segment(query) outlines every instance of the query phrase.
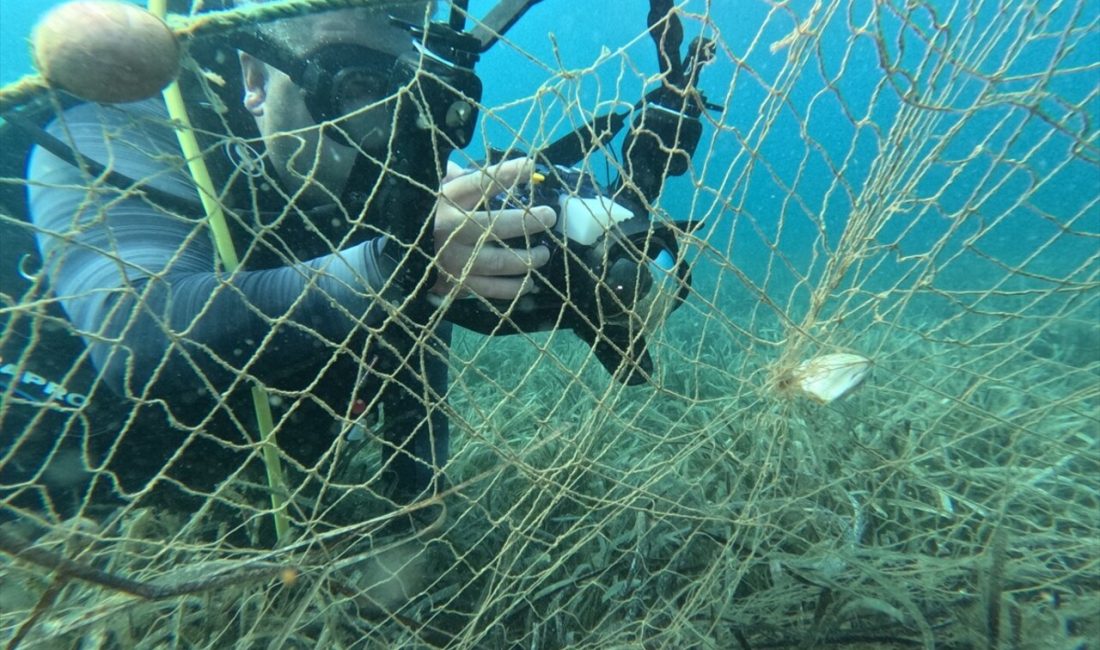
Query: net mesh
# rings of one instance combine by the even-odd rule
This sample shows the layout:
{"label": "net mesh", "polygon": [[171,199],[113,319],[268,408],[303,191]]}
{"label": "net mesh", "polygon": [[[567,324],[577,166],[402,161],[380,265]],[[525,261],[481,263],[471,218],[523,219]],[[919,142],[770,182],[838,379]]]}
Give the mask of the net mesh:
{"label": "net mesh", "polygon": [[[5,480],[0,589],[0,638],[29,647],[505,647],[514,648],[916,646],[1078,647],[1100,641],[1100,311],[1098,307],[1098,10],[1086,0],[1039,3],[816,2],[686,3],[675,10],[687,33],[714,38],[717,55],[699,85],[722,110],[705,112],[703,137],[686,175],[669,181],[652,211],[656,220],[699,219],[701,228],[678,232],[694,277],[687,300],[648,339],[656,370],[645,386],[626,386],[609,376],[588,346],[566,330],[493,337],[456,328],[446,360],[451,376],[446,394],[421,393],[451,424],[451,454],[442,495],[400,506],[384,491],[381,430],[402,415],[329,411],[326,424],[292,418],[311,393],[267,386],[278,430],[307,426],[325,443],[321,459],[309,465],[278,448],[283,484],[271,487],[256,469],[263,451],[247,403],[233,401],[252,381],[244,372],[197,427],[175,423],[175,443],[149,481],[102,505],[85,489],[74,504],[56,504],[43,486],[73,476],[119,486],[118,469],[90,451],[93,440],[124,441],[160,398],[126,395],[130,416],[106,431],[90,429],[84,402],[55,399],[30,419],[18,417],[36,383],[25,359],[5,357],[0,464],[19,479]],[[489,54],[535,66],[541,76],[537,91],[482,107],[482,145],[533,151],[607,107],[631,103],[660,81],[641,13],[633,41],[587,43],[556,59],[512,33]],[[22,337],[26,349],[74,326],[53,311],[60,296],[32,268],[27,292],[4,296],[5,338]],[[837,353],[859,354],[874,365],[862,388],[827,404],[806,395],[806,360]],[[235,451],[236,463],[206,489],[191,488],[169,469],[186,447],[203,442]],[[580,164],[601,177],[622,169],[612,141]],[[289,523],[289,534],[272,545],[273,490]],[[183,510],[153,496],[167,484],[186,498]],[[227,412],[239,435],[218,430]],[[4,222],[31,228],[8,208]],[[12,176],[3,185],[22,191],[27,181]],[[455,158],[472,167],[476,153]]]}

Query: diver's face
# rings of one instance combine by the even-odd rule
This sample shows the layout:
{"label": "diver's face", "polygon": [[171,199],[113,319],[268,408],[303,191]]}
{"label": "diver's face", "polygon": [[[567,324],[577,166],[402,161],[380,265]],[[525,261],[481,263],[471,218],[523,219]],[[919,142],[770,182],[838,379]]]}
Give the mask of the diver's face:
{"label": "diver's face", "polygon": [[[286,74],[242,53],[246,106],[254,116],[270,157],[288,190],[311,202],[330,202],[339,198],[355,160],[357,149],[323,135],[306,105],[302,91]],[[328,12],[301,19],[309,22],[309,27],[300,31],[302,37],[291,47],[305,58],[329,45],[358,45],[396,57],[410,50],[412,42],[408,32],[390,24],[385,15],[352,9]],[[389,140],[392,117],[392,102],[383,97],[366,96],[362,99],[367,108],[353,111],[352,116],[338,123],[366,150],[384,151]]]}

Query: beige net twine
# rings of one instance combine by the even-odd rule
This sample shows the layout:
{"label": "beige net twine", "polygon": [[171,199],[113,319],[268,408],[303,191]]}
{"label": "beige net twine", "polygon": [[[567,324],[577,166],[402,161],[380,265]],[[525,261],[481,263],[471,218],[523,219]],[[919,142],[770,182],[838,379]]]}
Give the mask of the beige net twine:
{"label": "beige net twine", "polygon": [[[465,117],[432,112],[421,80],[390,89],[418,114],[417,132],[454,153],[409,167],[409,150],[394,136],[368,147],[372,106],[324,127],[379,178],[395,178],[426,204],[420,234],[446,175],[477,174],[488,203],[440,198],[468,220],[449,237],[475,251],[526,246],[533,232],[505,241],[474,225],[474,211],[529,210],[545,198],[609,215],[625,204],[652,224],[626,246],[560,249],[568,283],[541,266],[527,273],[539,290],[515,301],[481,298],[465,283],[472,266],[445,274],[424,248],[397,246],[400,271],[373,283],[352,255],[389,228],[325,183],[313,128],[278,135],[293,164],[290,183],[244,109],[233,35],[245,6],[187,33],[203,6],[178,7],[168,22],[186,37],[179,83],[241,266],[220,263],[189,172],[172,136],[179,125],[163,112],[80,104],[55,89],[34,92],[1,130],[0,226],[5,268],[0,324],[0,642],[23,648],[895,648],[902,647],[1083,648],[1100,644],[1100,152],[1100,6],[1093,2],[680,1],[663,20],[683,27],[682,53],[697,36],[713,41],[713,58],[676,101],[697,111],[702,135],[683,172],[646,197],[623,141],[642,114],[635,102],[670,84],[647,27],[647,3],[579,3],[545,0],[480,56],[479,127],[465,147],[450,130]],[[597,116],[628,114],[615,138],[589,137],[575,175],[543,165],[544,180],[495,181],[488,151],[536,154]],[[14,121],[46,126],[61,144],[93,143],[95,149],[34,176],[23,164],[33,140]],[[611,255],[634,261],[652,287],[609,292]],[[357,205],[400,210],[381,182],[361,184]],[[251,300],[253,288],[286,281],[278,310]],[[525,305],[563,304],[540,329],[528,325]],[[380,3],[422,30],[422,3]],[[422,56],[415,79],[451,84]],[[477,30],[492,3],[474,3],[464,26]],[[401,494],[400,473],[422,477],[419,495]],[[294,2],[289,11],[321,16],[326,2]],[[179,318],[190,282],[210,283]],[[170,256],[126,248],[175,241]],[[455,303],[475,315],[445,332]],[[257,424],[253,395],[266,403],[271,422]]]}

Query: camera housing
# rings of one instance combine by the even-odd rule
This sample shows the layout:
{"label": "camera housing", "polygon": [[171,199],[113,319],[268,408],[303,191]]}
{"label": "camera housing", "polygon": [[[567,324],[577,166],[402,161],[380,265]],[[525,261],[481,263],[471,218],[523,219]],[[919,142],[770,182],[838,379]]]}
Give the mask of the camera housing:
{"label": "camera housing", "polygon": [[537,165],[535,170],[542,180],[494,197],[488,209],[523,208],[550,205],[559,216],[552,230],[498,243],[523,249],[544,244],[551,251],[548,263],[532,272],[537,290],[511,301],[490,300],[475,296],[454,300],[448,308],[447,319],[469,329],[494,336],[568,328],[592,347],[599,361],[614,378],[629,385],[644,383],[654,370],[646,339],[681,304],[691,287],[690,272],[681,258],[677,232],[690,232],[698,224],[686,221],[664,223],[654,222],[645,211],[614,200],[587,172],[562,166]]}

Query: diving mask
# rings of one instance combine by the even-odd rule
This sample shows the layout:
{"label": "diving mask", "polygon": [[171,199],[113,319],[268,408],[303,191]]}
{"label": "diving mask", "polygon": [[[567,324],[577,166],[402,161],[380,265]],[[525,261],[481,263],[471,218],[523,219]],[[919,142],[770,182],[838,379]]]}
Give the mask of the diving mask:
{"label": "diving mask", "polygon": [[394,93],[395,89],[391,88],[390,77],[398,58],[363,46],[351,44],[331,44],[317,49],[305,58],[305,65],[297,71],[297,75],[288,74],[293,82],[301,89],[306,106],[314,120],[319,123],[336,121],[370,104],[382,101]]}
{"label": "diving mask", "polygon": [[301,91],[305,105],[316,123],[334,125],[324,133],[339,143],[348,146],[360,145],[373,131],[392,132],[395,114],[407,118],[410,112],[400,110],[397,105],[402,98],[415,105],[415,119],[405,119],[396,124],[400,140],[417,131],[434,130],[448,139],[450,148],[465,146],[470,140],[476,121],[482,84],[471,68],[478,55],[464,49],[471,46],[469,35],[450,33],[445,27],[433,25],[426,29],[391,18],[391,22],[409,32],[409,51],[396,56],[359,44],[339,43],[324,45],[301,57],[259,32],[240,32],[235,38],[238,47],[286,74]]}

